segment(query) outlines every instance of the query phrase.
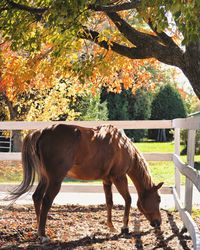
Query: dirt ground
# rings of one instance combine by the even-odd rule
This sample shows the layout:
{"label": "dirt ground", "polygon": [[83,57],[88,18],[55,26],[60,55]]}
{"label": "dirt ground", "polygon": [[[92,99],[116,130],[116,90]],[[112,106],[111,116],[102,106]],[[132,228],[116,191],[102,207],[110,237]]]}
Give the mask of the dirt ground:
{"label": "dirt ground", "polygon": [[191,239],[188,234],[183,228],[183,225],[177,212],[171,211],[161,210],[163,223],[160,229],[155,229],[150,226],[148,221],[144,217],[137,209],[132,208],[130,213],[129,234],[123,235],[119,232],[122,225],[123,211],[123,206],[114,206],[113,213],[113,222],[117,230],[111,233],[106,226],[106,210],[105,205],[93,206],[66,205],[62,206],[53,206],[49,213],[47,227],[47,233],[51,240],[49,243],[41,244],[37,238],[36,231],[36,225],[35,214],[32,206],[21,206],[17,205],[8,209],[0,207],[0,249],[29,249],[33,250],[46,249],[58,250],[67,249],[82,249],[86,250],[98,249],[125,250],[134,249],[143,250],[153,249],[178,250],[180,249],[189,250],[193,249]]}

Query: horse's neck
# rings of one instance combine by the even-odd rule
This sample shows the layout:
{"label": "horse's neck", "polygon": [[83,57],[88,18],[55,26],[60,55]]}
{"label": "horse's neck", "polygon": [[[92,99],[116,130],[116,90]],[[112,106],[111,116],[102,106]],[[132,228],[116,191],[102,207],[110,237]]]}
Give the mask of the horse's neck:
{"label": "horse's neck", "polygon": [[145,160],[140,154],[140,153],[136,151],[134,156],[132,160],[132,163],[130,167],[128,175],[129,175],[135,186],[139,195],[142,195],[146,190],[150,190],[154,185],[149,171],[148,168],[148,166]]}

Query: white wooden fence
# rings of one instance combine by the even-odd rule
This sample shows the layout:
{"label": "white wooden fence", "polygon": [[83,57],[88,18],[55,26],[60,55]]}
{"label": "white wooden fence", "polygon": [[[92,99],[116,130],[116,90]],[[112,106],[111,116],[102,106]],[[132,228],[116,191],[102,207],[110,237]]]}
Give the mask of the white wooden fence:
{"label": "white wooden fence", "polygon": [[[175,147],[174,154],[170,153],[144,153],[146,160],[151,161],[173,161],[175,165],[175,185],[173,189],[173,194],[175,201],[176,207],[178,210],[185,226],[189,232],[191,236],[195,250],[200,250],[200,233],[197,226],[193,220],[191,216],[192,208],[192,194],[193,186],[194,184],[200,193],[200,175],[198,171],[194,169],[195,139],[196,130],[200,130],[200,118],[187,118],[183,119],[152,121],[83,121],[61,122],[58,123],[70,124],[74,124],[87,127],[92,127],[97,126],[103,124],[112,124],[121,129],[175,129]],[[0,130],[27,130],[40,129],[59,122],[0,122]],[[183,163],[180,158],[180,129],[188,129],[188,139],[187,164]],[[186,176],[185,193],[185,200],[183,205],[180,199],[180,173]],[[21,160],[21,153],[12,153],[0,153],[0,160]]]}
{"label": "white wooden fence", "polygon": [[[191,235],[194,247],[195,250],[200,250],[200,233],[197,226],[194,222],[191,216],[192,209],[192,205],[193,183],[200,193],[200,173],[196,170],[194,168],[195,143],[196,130],[200,130],[200,118],[188,118],[186,119],[176,119],[172,121],[172,126],[175,130],[175,151],[173,155],[173,161],[175,165],[175,186],[173,189],[173,193],[175,201],[176,207],[178,210],[183,221],[185,226]],[[188,129],[187,150],[187,164],[183,163],[180,158],[180,129]],[[184,205],[180,200],[180,173],[186,176],[185,189],[185,194]]]}
{"label": "white wooden fence", "polygon": [[0,130],[0,151],[2,151],[2,150],[6,152],[11,152],[12,150],[11,151],[12,147],[12,133],[10,133],[8,137],[5,136],[1,133],[4,131]]}

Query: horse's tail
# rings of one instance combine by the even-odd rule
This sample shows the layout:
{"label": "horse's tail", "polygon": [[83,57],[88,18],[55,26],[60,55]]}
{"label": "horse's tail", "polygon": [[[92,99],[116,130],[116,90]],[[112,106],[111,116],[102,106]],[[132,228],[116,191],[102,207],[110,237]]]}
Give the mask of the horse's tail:
{"label": "horse's tail", "polygon": [[23,179],[21,183],[18,187],[11,191],[10,190],[10,194],[6,199],[6,200],[10,200],[14,202],[16,200],[23,194],[29,191],[32,187],[34,183],[36,174],[36,173],[40,172],[38,167],[40,163],[40,161],[37,150],[37,142],[41,134],[41,130],[37,130],[32,133],[27,135],[24,139],[22,147],[22,157],[23,175]]}

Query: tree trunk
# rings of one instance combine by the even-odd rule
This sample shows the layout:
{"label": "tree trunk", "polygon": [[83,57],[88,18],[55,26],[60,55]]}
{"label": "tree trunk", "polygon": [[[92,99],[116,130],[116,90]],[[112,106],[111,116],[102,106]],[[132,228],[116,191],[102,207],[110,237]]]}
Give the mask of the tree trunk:
{"label": "tree trunk", "polygon": [[19,152],[21,151],[22,143],[22,135],[20,130],[13,130],[13,138],[12,136],[13,141],[13,145],[12,149],[14,149],[11,151],[15,152]]}
{"label": "tree trunk", "polygon": [[194,72],[194,70],[192,69],[188,70],[183,70],[183,72],[188,79],[193,89],[199,100],[200,100],[200,73]]}
{"label": "tree trunk", "polygon": [[184,57],[185,65],[182,69],[183,72],[188,79],[194,91],[199,99],[200,99],[200,40],[195,43],[191,44],[186,47],[186,51]]}
{"label": "tree trunk", "polygon": [[[15,152],[19,152],[21,151],[22,143],[22,135],[20,130],[13,130],[12,133],[12,151]],[[8,108],[10,117],[9,117],[11,121],[16,121],[18,116],[17,109],[14,105],[12,101],[11,102],[5,93],[2,93],[2,97],[6,104]]]}

